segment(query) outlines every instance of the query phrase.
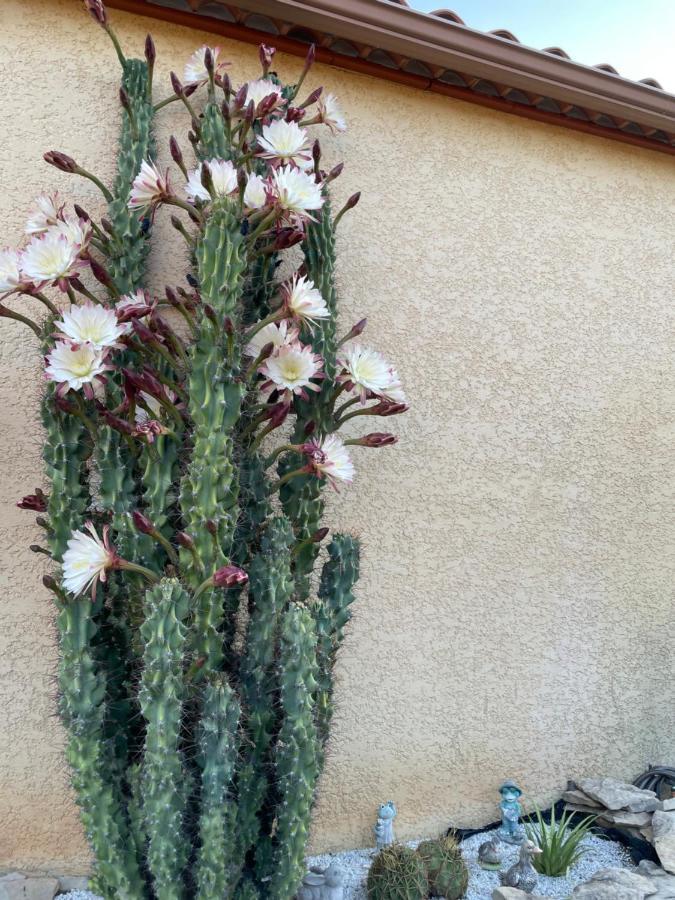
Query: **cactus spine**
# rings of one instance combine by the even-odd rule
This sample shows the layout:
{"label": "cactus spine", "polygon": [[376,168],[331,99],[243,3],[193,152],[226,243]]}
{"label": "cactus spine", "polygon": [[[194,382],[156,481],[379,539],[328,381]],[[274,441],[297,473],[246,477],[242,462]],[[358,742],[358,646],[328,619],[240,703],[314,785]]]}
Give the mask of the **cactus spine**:
{"label": "cactus spine", "polygon": [[[191,138],[197,160],[218,162],[189,173],[186,193],[146,164],[153,151],[151,77],[154,47],[146,43],[146,62],[125,59],[109,26],[102,0],[84,0],[91,14],[112,35],[123,69],[121,100],[124,112],[116,178],[112,191],[63,154],[50,154],[56,167],[92,178],[109,200],[108,216],[74,243],[78,265],[54,282],[77,307],[77,293],[101,304],[110,338],[74,341],[98,357],[98,372],[63,375],[53,369],[43,405],[51,556],[63,571],[57,594],[62,718],[68,732],[67,755],[87,835],[96,858],[95,889],[107,900],[291,900],[301,879],[312,806],[332,714],[332,670],[350,613],[359,561],[359,541],[337,533],[330,543],[317,592],[312,582],[321,544],[324,480],[351,480],[346,444],[333,459],[328,449],[340,424],[332,407],[340,391],[353,391],[337,351],[334,220],[317,151],[313,176],[294,160],[286,167],[260,158],[257,145],[269,123],[295,123],[308,113],[293,104],[299,86],[282,86],[269,70],[272,50],[261,46],[265,95],[245,104],[246,95],[207,71],[208,99],[202,114],[193,113]],[[166,287],[166,299],[185,318],[192,340],[184,340],[161,310],[162,302],[142,291],[131,306],[119,297],[140,290],[153,217],[163,203],[187,211],[190,225],[172,221],[189,245],[191,291]],[[292,305],[288,284],[276,275],[283,249],[303,241],[305,286],[306,296]],[[101,301],[82,283],[78,268],[85,260],[108,293]],[[54,315],[44,326],[47,355],[54,355]],[[189,92],[175,88],[193,112],[194,80]],[[172,142],[173,161],[186,173],[179,146]],[[287,442],[274,432],[290,416]],[[216,87],[224,88],[226,108],[215,101]],[[79,531],[89,514],[94,537]],[[57,210],[55,229],[67,223],[64,212]],[[283,348],[295,354],[283,364]],[[96,584],[92,599],[81,594]]]}

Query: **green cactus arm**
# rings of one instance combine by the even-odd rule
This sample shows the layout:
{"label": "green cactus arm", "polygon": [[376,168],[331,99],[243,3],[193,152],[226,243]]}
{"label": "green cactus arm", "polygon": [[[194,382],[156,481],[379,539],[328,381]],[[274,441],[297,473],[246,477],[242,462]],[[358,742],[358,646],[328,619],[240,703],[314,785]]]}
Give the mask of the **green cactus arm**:
{"label": "green cactus arm", "polygon": [[228,896],[234,866],[235,822],[236,811],[230,792],[230,785],[233,779],[237,754],[237,731],[240,712],[239,702],[225,676],[219,673],[205,686],[198,735],[198,761],[201,771],[201,784],[199,826],[199,845],[196,861],[197,900],[214,900]]}
{"label": "green cactus arm", "polygon": [[139,695],[141,711],[146,724],[146,734],[142,765],[143,811],[148,841],[147,861],[157,900],[181,900],[185,895],[183,872],[189,855],[184,827],[184,819],[187,797],[185,767],[180,747],[181,714],[185,693],[183,669],[187,630],[183,623],[188,614],[189,596],[176,579],[164,579],[145,594],[145,620],[140,630],[144,641],[143,664]]}

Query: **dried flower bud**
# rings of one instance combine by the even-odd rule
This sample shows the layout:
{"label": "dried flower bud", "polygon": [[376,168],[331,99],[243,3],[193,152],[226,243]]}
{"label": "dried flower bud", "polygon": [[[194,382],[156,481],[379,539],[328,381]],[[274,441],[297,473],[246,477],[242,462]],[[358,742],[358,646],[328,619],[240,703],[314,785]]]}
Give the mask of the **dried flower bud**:
{"label": "dried flower bud", "polygon": [[153,524],[144,514],[137,510],[134,510],[132,514],[132,518],[134,526],[141,534],[152,535],[156,530]]}
{"label": "dried flower bud", "polygon": [[77,172],[79,168],[77,164],[73,158],[59,151],[50,151],[44,154],[43,158],[47,163],[64,172],[72,174]]}
{"label": "dried flower bud", "polygon": [[145,40],[145,58],[147,62],[149,67],[153,67],[156,57],[156,50],[153,38],[149,33]]}
{"label": "dried flower bud", "polygon": [[40,488],[36,488],[34,495],[27,495],[15,504],[18,508],[40,512],[46,511],[47,507],[47,497]]}
{"label": "dried flower bud", "polygon": [[102,0],[84,0],[84,9],[89,12],[93,19],[99,24],[104,27],[107,25],[107,14],[106,9]]}
{"label": "dried flower bud", "polygon": [[214,587],[221,587],[230,588],[245,585],[248,581],[248,575],[241,568],[232,565],[228,565],[216,571],[212,577]]}
{"label": "dried flower bud", "polygon": [[394,435],[389,433],[370,433],[353,442],[361,446],[372,448],[378,448],[391,445],[397,442],[398,438]]}
{"label": "dried flower bud", "polygon": [[122,434],[129,436],[133,436],[134,430],[133,426],[126,420],[115,415],[102,404],[98,401],[97,406],[99,414],[105,421],[108,426]]}

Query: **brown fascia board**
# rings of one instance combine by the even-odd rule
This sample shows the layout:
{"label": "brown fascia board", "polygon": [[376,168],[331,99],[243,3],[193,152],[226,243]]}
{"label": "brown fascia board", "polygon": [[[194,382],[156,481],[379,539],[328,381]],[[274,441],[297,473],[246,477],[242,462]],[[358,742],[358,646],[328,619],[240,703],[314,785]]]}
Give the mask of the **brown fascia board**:
{"label": "brown fascia board", "polygon": [[671,133],[675,130],[675,96],[657,88],[541,51],[385,0],[238,0],[235,5],[244,9],[310,29],[321,31],[437,66],[508,85],[514,88]]}

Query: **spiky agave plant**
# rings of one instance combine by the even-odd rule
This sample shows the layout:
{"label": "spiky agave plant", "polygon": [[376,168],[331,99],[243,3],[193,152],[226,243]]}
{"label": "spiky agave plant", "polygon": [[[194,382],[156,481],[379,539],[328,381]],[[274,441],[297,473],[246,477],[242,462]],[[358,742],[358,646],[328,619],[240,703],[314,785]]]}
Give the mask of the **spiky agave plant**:
{"label": "spiky agave plant", "polygon": [[[100,0],[85,0],[86,8],[111,37],[122,67],[122,126],[116,182],[110,188],[64,153],[52,151],[44,158],[61,170],[88,178],[100,188],[108,209],[100,220],[54,195],[43,195],[29,223],[26,247],[0,253],[0,314],[28,325],[42,341],[48,384],[43,403],[48,492],[25,497],[20,506],[40,511],[56,572],[45,580],[55,597],[61,654],[59,681],[73,782],[96,865],[94,888],[106,898],[289,900],[301,879],[312,804],[332,714],[332,672],[358,579],[358,539],[337,533],[329,543],[317,593],[311,578],[328,531],[322,524],[325,484],[338,488],[354,477],[349,446],[382,447],[396,442],[392,434],[376,432],[343,440],[338,431],[356,416],[390,416],[407,409],[396,371],[376,352],[355,343],[366,321],[339,337],[335,283],[335,227],[358,194],[334,217],[328,191],[341,166],[325,172],[309,126],[345,129],[334,97],[299,93],[314,56],[311,50],[298,83],[284,85],[270,69],[274,50],[260,46],[261,77],[234,91],[217,48],[201,47],[187,63],[182,80],[172,74],[173,94],[156,102],[151,94],[155,47],[148,38],[144,61],[126,59]],[[146,291],[142,275],[154,218],[163,207],[173,207],[172,223],[186,243],[188,288],[169,286],[161,298]],[[189,166],[175,137],[169,147],[179,174],[160,171],[153,159],[152,118],[161,107],[174,100],[187,107],[195,163]],[[275,275],[284,252],[297,243],[305,260],[293,276],[280,282]],[[17,302],[31,296],[47,308],[45,321],[33,322]]]}

